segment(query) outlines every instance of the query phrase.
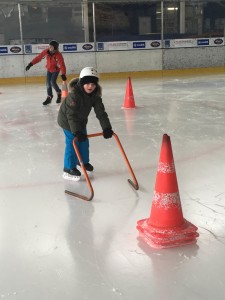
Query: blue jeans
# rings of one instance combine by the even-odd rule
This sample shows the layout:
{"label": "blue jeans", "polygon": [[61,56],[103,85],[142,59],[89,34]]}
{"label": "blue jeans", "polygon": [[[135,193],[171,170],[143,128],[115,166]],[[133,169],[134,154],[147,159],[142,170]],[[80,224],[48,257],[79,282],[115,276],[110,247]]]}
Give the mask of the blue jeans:
{"label": "blue jeans", "polygon": [[52,87],[54,88],[58,95],[59,93],[60,95],[61,91],[58,85],[57,84],[57,80],[59,73],[59,71],[51,73],[52,72],[47,71],[46,79],[47,95],[52,97],[53,96]]}
{"label": "blue jeans", "polygon": [[[65,135],[65,144],[64,163],[64,168],[69,170],[75,168],[79,163],[79,161],[74,149],[73,144],[73,139],[76,137],[71,132],[67,130],[63,130]],[[76,146],[77,146],[81,156],[84,165],[85,164],[89,162],[89,142],[88,137],[84,142],[80,142],[76,141]],[[86,129],[82,131],[83,133],[87,134],[87,133]]]}

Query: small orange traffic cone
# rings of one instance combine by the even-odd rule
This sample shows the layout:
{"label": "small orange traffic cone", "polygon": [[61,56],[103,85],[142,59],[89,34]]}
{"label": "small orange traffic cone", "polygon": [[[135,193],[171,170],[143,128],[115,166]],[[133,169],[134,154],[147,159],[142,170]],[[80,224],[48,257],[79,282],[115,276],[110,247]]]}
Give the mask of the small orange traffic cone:
{"label": "small orange traffic cone", "polygon": [[200,235],[196,232],[198,228],[182,217],[183,216],[177,181],[170,137],[164,133],[163,138],[158,167],[154,193],[150,215],[150,218],[137,221],[137,228],[142,239],[153,248],[164,248],[175,247],[196,242],[196,238]]}
{"label": "small orange traffic cone", "polygon": [[68,95],[68,89],[66,81],[63,81],[62,86],[61,92],[62,102]]}
{"label": "small orange traffic cone", "polygon": [[131,79],[132,78],[128,77],[126,88],[125,98],[124,100],[124,104],[122,108],[125,109],[135,108],[135,104],[133,92],[131,81]]}

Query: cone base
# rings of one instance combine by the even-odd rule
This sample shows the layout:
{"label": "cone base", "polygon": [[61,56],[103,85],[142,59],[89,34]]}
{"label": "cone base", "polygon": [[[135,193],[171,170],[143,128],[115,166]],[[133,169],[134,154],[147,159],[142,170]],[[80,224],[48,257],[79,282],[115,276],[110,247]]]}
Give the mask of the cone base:
{"label": "cone base", "polygon": [[136,108],[136,106],[132,106],[126,107],[127,106],[122,106],[121,109],[132,109]]}
{"label": "cone base", "polygon": [[196,238],[189,239],[187,240],[183,240],[174,242],[164,243],[166,244],[157,243],[153,240],[146,236],[144,233],[140,232],[139,233],[139,237],[145,242],[152,248],[156,249],[160,249],[173,248],[183,246],[185,245],[196,244],[197,241]]}
{"label": "cone base", "polygon": [[139,232],[140,237],[149,245],[154,248],[164,248],[175,247],[196,242],[196,238],[200,235],[196,232],[198,228],[194,225],[188,221],[184,219],[184,223],[181,227],[167,228],[159,228],[149,225],[149,219],[144,219],[137,222],[137,228]]}
{"label": "cone base", "polygon": [[165,228],[161,227],[157,227],[150,224],[150,219],[148,218],[149,219],[144,219],[140,220],[137,222],[137,226],[143,228],[143,230],[146,230],[152,234],[158,235],[161,236],[172,236],[183,234],[193,233],[197,231],[198,229],[197,227],[185,219],[183,217],[183,223],[181,226],[175,227],[167,227]]}

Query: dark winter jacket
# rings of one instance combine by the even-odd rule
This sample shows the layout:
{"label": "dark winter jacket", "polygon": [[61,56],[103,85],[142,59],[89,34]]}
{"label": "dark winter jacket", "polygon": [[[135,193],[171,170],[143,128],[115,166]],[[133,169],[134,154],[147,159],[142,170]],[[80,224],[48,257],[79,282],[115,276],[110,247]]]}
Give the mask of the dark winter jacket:
{"label": "dark winter jacket", "polygon": [[85,129],[88,121],[88,117],[93,106],[96,116],[98,119],[103,130],[108,128],[110,129],[112,128],[107,114],[101,97],[101,87],[97,84],[95,91],[88,95],[83,90],[79,83],[79,78],[71,80],[69,84],[69,89],[70,91],[68,95],[65,99],[61,104],[58,116],[58,123],[62,128],[68,130],[74,134],[78,131],[81,131]]}
{"label": "dark winter jacket", "polygon": [[30,62],[34,65],[41,61],[42,59],[46,57],[46,68],[48,71],[52,73],[57,71],[61,71],[61,74],[66,74],[66,69],[64,61],[62,54],[58,51],[54,52],[55,53],[50,53],[48,49],[45,49]]}

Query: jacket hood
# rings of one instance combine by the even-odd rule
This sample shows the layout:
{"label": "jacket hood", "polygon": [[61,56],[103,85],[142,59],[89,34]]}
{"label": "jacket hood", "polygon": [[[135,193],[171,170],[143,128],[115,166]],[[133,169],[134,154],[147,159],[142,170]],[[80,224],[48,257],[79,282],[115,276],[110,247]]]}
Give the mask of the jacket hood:
{"label": "jacket hood", "polygon": [[79,80],[79,78],[73,78],[69,83],[68,87],[70,92],[74,91],[75,88]]}

